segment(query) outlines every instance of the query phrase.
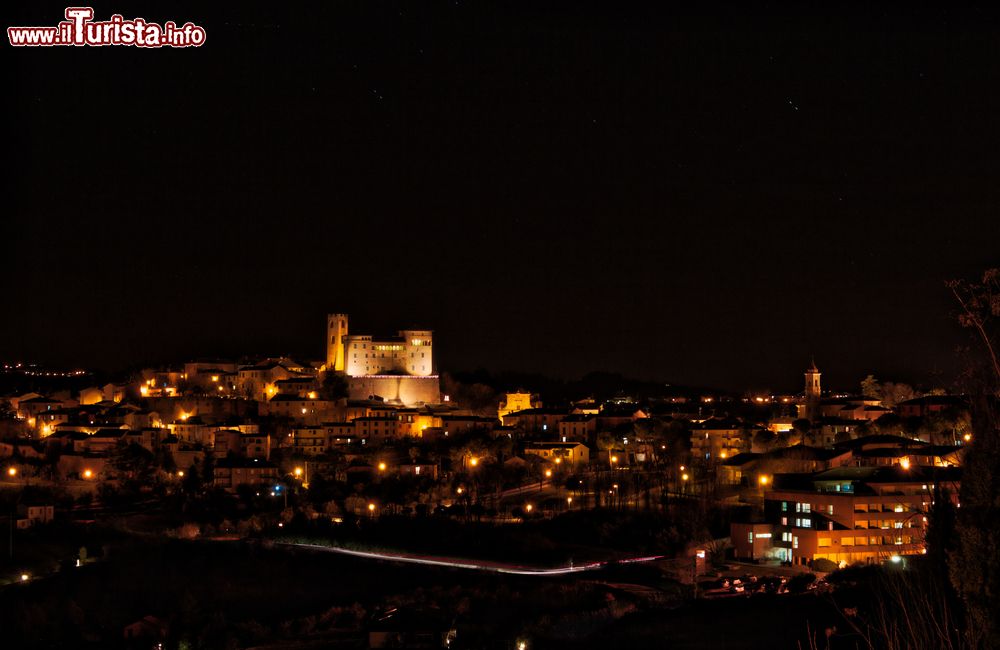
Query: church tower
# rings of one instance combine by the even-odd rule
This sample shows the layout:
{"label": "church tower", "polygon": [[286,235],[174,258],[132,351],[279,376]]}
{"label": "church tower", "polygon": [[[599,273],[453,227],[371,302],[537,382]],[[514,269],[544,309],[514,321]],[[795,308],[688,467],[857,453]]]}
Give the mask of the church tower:
{"label": "church tower", "polygon": [[345,340],[348,334],[348,314],[328,314],[326,370],[330,371],[345,372]]}
{"label": "church tower", "polygon": [[810,366],[805,373],[805,395],[807,400],[811,399],[818,400],[821,394],[821,374],[816,365],[813,359]]}
{"label": "church tower", "polygon": [[814,360],[812,360],[810,366],[805,373],[805,379],[804,402],[802,410],[802,417],[811,420],[815,420],[819,414],[818,411],[818,406],[821,396],[821,374],[816,365]]}

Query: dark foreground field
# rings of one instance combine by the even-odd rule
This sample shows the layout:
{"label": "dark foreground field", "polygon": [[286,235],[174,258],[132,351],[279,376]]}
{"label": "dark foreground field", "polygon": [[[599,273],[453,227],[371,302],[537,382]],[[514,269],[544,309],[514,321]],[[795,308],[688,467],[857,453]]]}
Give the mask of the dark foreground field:
{"label": "dark foreground field", "polygon": [[[830,616],[821,597],[748,598],[683,604],[683,588],[659,576],[655,565],[561,577],[504,576],[451,569],[397,565],[296,549],[268,548],[256,543],[135,540],[114,546],[106,559],[80,568],[68,567],[52,576],[0,589],[0,623],[5,647],[128,647],[122,639],[124,626],[150,614],[169,624],[168,648],[311,647],[366,647],[368,626],[373,614],[388,606],[439,613],[459,630],[452,647],[513,647],[518,639],[531,639],[531,647],[793,648],[805,635],[807,619],[815,626]],[[628,585],[647,583],[635,590]]]}

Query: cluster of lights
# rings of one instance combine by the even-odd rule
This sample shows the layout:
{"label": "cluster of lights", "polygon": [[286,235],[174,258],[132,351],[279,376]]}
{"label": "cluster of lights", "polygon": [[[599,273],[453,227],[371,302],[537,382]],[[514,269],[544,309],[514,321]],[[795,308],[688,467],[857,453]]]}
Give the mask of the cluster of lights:
{"label": "cluster of lights", "polygon": [[87,371],[82,370],[60,371],[53,371],[33,370],[27,368],[38,368],[33,363],[26,367],[22,363],[10,364],[3,364],[3,370],[7,372],[15,372],[20,371],[20,373],[27,376],[46,377],[76,377],[91,374]]}

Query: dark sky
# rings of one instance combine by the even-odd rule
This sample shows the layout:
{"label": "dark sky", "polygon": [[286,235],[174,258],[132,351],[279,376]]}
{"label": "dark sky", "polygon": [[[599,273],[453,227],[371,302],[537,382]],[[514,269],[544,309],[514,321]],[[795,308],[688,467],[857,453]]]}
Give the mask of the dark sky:
{"label": "dark sky", "polygon": [[[916,13],[725,7],[678,13],[636,2],[382,2],[359,0],[288,9],[281,3],[98,3],[96,15],[197,22],[207,28],[207,45],[187,50],[4,47],[5,150],[14,167],[4,174],[3,317],[0,357],[104,368],[212,354],[295,352],[321,356],[325,312],[349,311],[354,332],[386,332],[412,325],[436,329],[439,369],[517,369],[571,377],[599,368],[680,383],[738,387],[797,388],[811,354],[833,384],[851,388],[869,371],[885,379],[943,383],[957,370],[954,349],[966,338],[954,325],[944,281],[1000,263],[1000,44],[996,16],[977,11]],[[16,14],[6,7],[5,25],[55,25],[65,4],[33,3]]]}

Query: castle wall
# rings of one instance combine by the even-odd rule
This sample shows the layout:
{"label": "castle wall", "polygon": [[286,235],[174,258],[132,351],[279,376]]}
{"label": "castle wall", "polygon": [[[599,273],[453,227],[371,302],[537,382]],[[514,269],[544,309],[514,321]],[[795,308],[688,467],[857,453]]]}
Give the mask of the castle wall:
{"label": "castle wall", "polygon": [[384,399],[388,402],[397,402],[408,406],[423,403],[439,403],[441,398],[439,377],[435,375],[425,376],[406,376],[377,375],[371,376],[347,377],[350,400],[365,400],[371,396],[376,395]]}

